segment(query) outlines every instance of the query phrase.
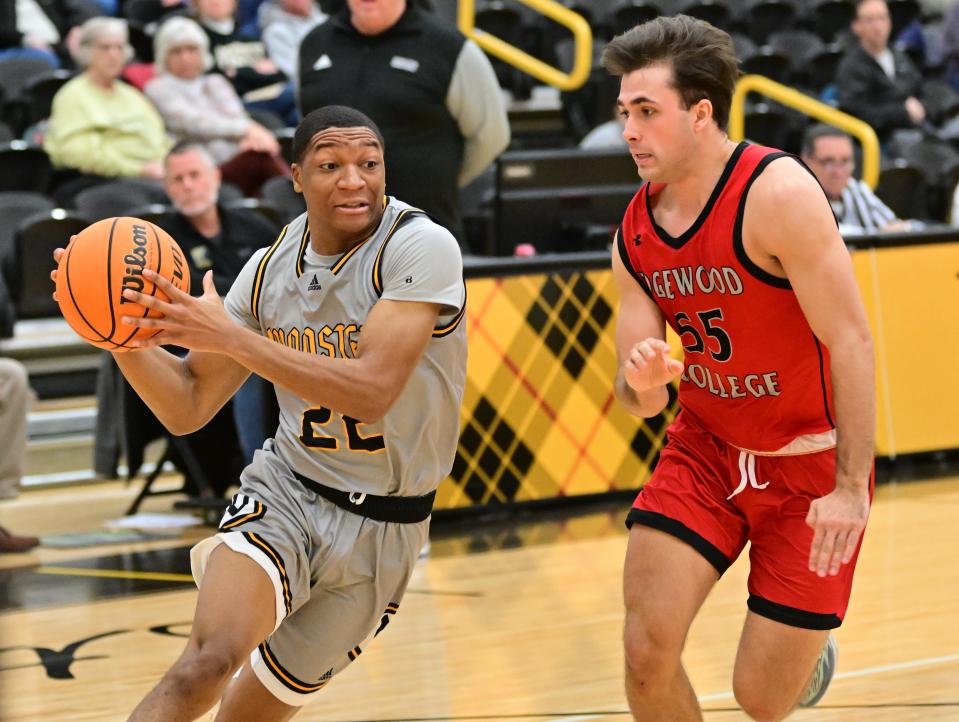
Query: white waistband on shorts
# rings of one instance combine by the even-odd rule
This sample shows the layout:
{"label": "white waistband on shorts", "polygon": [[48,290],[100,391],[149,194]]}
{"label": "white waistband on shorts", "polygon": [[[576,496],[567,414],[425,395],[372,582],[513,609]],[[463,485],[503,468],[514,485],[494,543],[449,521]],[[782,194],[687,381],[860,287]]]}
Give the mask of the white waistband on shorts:
{"label": "white waistband on shorts", "polygon": [[737,446],[735,448],[757,456],[783,456],[808,454],[821,452],[835,447],[837,443],[837,433],[835,429],[830,430],[816,434],[808,434],[797,437],[779,449],[768,451],[757,451]]}

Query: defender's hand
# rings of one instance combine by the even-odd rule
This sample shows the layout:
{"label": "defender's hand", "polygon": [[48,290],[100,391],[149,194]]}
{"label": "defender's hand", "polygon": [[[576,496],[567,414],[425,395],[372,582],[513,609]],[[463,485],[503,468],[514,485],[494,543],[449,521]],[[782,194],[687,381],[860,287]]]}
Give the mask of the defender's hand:
{"label": "defender's hand", "polygon": [[642,393],[654,388],[667,384],[683,372],[684,366],[682,362],[669,357],[670,347],[664,340],[656,338],[647,338],[634,346],[623,365],[623,373],[627,384],[637,393]]}

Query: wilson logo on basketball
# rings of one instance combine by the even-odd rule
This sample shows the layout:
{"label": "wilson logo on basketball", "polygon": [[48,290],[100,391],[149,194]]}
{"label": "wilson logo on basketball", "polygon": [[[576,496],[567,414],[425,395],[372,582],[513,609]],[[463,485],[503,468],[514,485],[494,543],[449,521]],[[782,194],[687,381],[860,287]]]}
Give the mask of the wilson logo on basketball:
{"label": "wilson logo on basketball", "polygon": [[[145,285],[142,273],[147,263],[147,248],[148,240],[147,229],[144,225],[132,224],[132,250],[124,256],[123,261],[126,265],[126,273],[122,281],[120,304],[131,303],[122,294],[123,290],[130,289],[141,293]],[[177,288],[182,288],[183,270],[185,261],[177,248],[172,255],[174,268],[172,281]]]}

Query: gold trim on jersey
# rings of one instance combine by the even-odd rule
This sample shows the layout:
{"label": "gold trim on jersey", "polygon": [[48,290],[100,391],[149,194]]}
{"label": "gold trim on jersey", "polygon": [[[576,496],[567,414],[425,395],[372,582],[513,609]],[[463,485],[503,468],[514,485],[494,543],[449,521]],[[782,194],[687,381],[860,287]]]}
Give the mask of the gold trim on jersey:
{"label": "gold trim on jersey", "polygon": [[330,680],[332,675],[314,684],[308,684],[297,679],[289,672],[283,668],[273,654],[266,642],[262,642],[259,646],[260,654],[270,671],[287,687],[292,691],[305,694],[315,692],[323,688]]}
{"label": "gold trim on jersey", "polygon": [[373,235],[366,238],[344,254],[330,269],[333,274],[336,275],[350,259],[356,254],[358,250],[368,242],[373,236]]}
{"label": "gold trim on jersey", "polygon": [[306,249],[310,239],[309,228],[309,223],[308,219],[305,221],[303,234],[301,238],[299,251],[297,257],[296,272],[297,278],[301,277],[303,273],[303,263],[305,256]]}
{"label": "gold trim on jersey", "polygon": [[372,271],[372,284],[375,292],[378,296],[382,295],[383,290],[381,272],[382,261],[384,250],[388,243],[399,228],[410,218],[415,214],[423,214],[422,210],[415,208],[408,208],[400,211],[386,235],[375,258]]}
{"label": "gold trim on jersey", "polygon": [[289,226],[287,224],[283,229],[277,239],[261,260],[255,276],[251,298],[251,312],[254,318],[259,322],[258,303],[259,305],[261,287],[264,279],[267,265],[285,237]]}
{"label": "gold trim on jersey", "polygon": [[445,325],[435,327],[432,333],[432,338],[439,338],[444,337],[452,333],[460,323],[464,317],[466,312],[467,294],[466,285],[464,281],[464,296],[463,303],[458,313]]}

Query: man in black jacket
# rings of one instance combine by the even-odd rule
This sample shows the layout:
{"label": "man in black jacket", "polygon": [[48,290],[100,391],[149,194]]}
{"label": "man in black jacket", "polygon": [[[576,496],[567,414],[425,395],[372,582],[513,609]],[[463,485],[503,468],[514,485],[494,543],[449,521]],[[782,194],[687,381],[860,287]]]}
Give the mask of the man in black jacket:
{"label": "man in black jacket", "polygon": [[299,101],[302,114],[326,105],[343,105],[355,108],[376,121],[385,137],[387,179],[387,193],[424,210],[464,243],[464,232],[459,210],[459,189],[478,176],[508,146],[510,134],[505,105],[493,68],[479,47],[451,26],[409,0],[349,0],[339,12],[313,30],[301,42],[299,60]]}
{"label": "man in black jacket", "polygon": [[[262,216],[250,210],[223,207],[218,201],[220,176],[214,161],[202,145],[186,141],[174,146],[165,160],[165,190],[174,203],[176,211],[160,221],[160,226],[175,238],[189,260],[191,291],[194,295],[202,294],[202,277],[211,268],[217,288],[230,288],[240,271],[255,251],[274,242],[279,230]],[[233,398],[233,411],[239,443],[246,463],[251,462],[254,451],[260,447],[275,425],[270,424],[267,417],[274,404],[268,403],[272,388],[258,376],[252,374]]]}
{"label": "man in black jacket", "polygon": [[862,119],[873,127],[882,142],[888,141],[895,130],[912,128],[923,124],[927,115],[922,104],[917,98],[921,87],[922,76],[903,51],[888,46],[892,24],[886,0],[858,0],[852,30],[859,39],[859,45],[848,50],[837,69],[837,85],[839,104],[842,109]]}

